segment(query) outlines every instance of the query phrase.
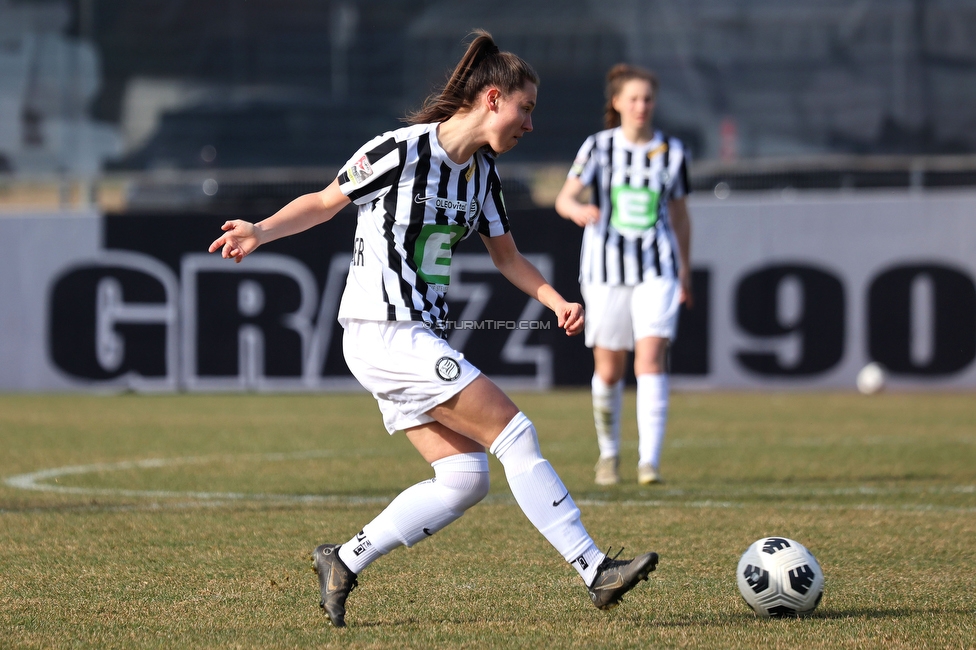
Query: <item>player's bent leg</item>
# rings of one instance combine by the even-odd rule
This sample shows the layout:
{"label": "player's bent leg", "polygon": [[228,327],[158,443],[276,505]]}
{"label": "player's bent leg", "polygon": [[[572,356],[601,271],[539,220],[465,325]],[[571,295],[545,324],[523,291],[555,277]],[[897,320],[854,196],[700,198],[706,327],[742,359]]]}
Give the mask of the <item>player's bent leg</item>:
{"label": "player's bent leg", "polygon": [[489,482],[487,455],[483,452],[450,456],[434,462],[435,478],[419,483],[403,491],[378,515],[340,549],[339,556],[350,570],[358,574],[375,560],[400,546],[410,547],[440,530],[459,518],[466,510],[483,499],[488,492]]}
{"label": "player's bent leg", "polygon": [[345,600],[357,583],[358,574],[373,562],[399,546],[410,546],[432,535],[462,516],[465,511],[483,499],[489,491],[489,468],[484,447],[445,429],[436,422],[414,428],[406,433],[433,467],[435,478],[414,485],[401,493],[354,537],[341,546],[329,544],[320,545],[313,554],[313,566],[319,578],[321,596],[320,603],[334,626],[345,626]]}
{"label": "player's bent leg", "polygon": [[411,443],[428,463],[432,464],[441,459],[458,454],[475,453],[484,453],[487,446],[455,431],[435,420],[435,421],[407,428],[404,433]]}
{"label": "player's bent leg", "polygon": [[490,447],[498,435],[520,410],[505,393],[484,375],[479,375],[471,383],[449,399],[429,410],[427,414],[450,431],[455,432],[485,447]]}
{"label": "player's bent leg", "polygon": [[453,455],[434,462],[435,477],[417,484],[403,491],[379,514],[339,550],[339,557],[352,572],[358,574],[378,558],[401,546],[410,547],[440,530],[459,518],[469,508],[483,499],[488,494],[489,480],[487,456],[484,452]]}

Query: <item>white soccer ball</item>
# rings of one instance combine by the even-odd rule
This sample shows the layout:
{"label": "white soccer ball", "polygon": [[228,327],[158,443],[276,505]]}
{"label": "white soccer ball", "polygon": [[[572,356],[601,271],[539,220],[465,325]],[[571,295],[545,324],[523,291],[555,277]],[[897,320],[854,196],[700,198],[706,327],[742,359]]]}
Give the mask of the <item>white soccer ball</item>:
{"label": "white soccer ball", "polygon": [[752,544],[741,557],[737,569],[737,584],[742,597],[759,617],[796,617],[809,615],[819,604],[823,595],[824,578],[821,568],[812,553],[796,541],[782,537],[767,537],[759,540]]}
{"label": "white soccer ball", "polygon": [[885,370],[880,364],[873,362],[863,367],[859,372],[856,379],[856,384],[858,389],[862,394],[869,395],[875,394],[881,391],[885,385]]}

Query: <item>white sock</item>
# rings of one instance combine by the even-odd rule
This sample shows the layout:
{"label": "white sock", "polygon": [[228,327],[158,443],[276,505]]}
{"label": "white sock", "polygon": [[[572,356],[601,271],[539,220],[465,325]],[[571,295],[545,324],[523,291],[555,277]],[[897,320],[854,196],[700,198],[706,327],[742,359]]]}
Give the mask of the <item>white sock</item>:
{"label": "white sock", "polygon": [[581,523],[579,510],[552,466],[542,457],[534,427],[525,415],[519,412],[498,436],[489,450],[501,461],[514,497],[528,519],[556,549],[579,573],[588,586],[593,580],[599,563],[604,557]]}
{"label": "white sock", "polygon": [[655,470],[659,468],[660,456],[664,440],[669,402],[669,380],[667,374],[645,374],[637,377],[637,417],[639,437],[639,464],[650,464]]}
{"label": "white sock", "polygon": [[440,530],[460,517],[466,510],[480,501],[487,495],[489,487],[489,471],[486,453],[469,453],[450,456],[432,463],[436,477],[412,486],[401,493],[374,519],[339,549],[339,557],[352,572],[357,574],[378,558],[402,545],[409,547]]}
{"label": "white sock", "polygon": [[619,456],[620,441],[620,417],[622,406],[622,396],[624,383],[622,379],[611,386],[607,384],[595,373],[591,380],[594,421],[601,458],[611,458]]}

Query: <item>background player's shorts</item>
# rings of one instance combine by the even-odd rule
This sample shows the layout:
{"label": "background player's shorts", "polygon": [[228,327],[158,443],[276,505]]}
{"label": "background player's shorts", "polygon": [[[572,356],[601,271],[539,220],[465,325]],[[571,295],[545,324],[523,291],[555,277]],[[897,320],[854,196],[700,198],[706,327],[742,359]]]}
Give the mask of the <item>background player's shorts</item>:
{"label": "background player's shorts", "polygon": [[681,296],[680,283],[677,279],[652,277],[635,286],[612,286],[604,284],[582,284],[581,290],[585,303],[585,343],[587,347],[599,347],[611,350],[633,350],[635,341],[647,337],[666,338],[673,341],[676,333]]}
{"label": "background player's shorts", "polygon": [[389,433],[434,421],[426,412],[453,397],[480,375],[480,371],[421,322],[375,321],[344,319],[343,351],[346,363],[354,376],[376,399]]}

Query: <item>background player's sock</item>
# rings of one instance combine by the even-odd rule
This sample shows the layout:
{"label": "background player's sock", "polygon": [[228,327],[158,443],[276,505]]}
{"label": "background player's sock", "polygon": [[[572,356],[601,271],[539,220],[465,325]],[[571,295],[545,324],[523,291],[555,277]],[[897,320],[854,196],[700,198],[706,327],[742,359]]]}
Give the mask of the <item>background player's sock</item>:
{"label": "background player's sock", "polygon": [[656,471],[659,467],[660,457],[664,439],[669,402],[669,382],[667,374],[645,374],[637,377],[637,417],[639,437],[639,464],[650,464]]}
{"label": "background player's sock", "polygon": [[598,376],[594,374],[591,381],[594,420],[600,453],[600,458],[615,458],[619,456],[620,438],[620,416],[622,405],[623,379],[612,385],[608,385]]}

